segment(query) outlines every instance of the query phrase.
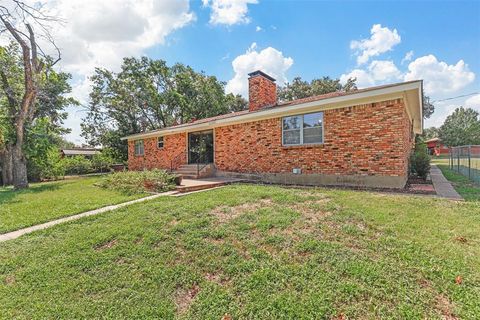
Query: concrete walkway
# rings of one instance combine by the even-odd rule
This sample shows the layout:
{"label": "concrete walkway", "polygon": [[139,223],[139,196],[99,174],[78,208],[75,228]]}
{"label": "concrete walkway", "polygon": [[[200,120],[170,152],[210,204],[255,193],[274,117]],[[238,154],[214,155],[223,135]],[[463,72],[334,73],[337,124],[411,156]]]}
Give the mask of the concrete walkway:
{"label": "concrete walkway", "polygon": [[432,163],[430,173],[432,183],[437,194],[437,196],[453,200],[464,200],[463,197],[458,194],[451,184],[444,176],[439,168],[434,164]]}
{"label": "concrete walkway", "polygon": [[157,198],[163,196],[169,196],[177,192],[173,191],[172,192],[168,192],[157,194],[134,200],[93,210],[70,216],[54,220],[41,224],[21,229],[3,234],[0,234],[0,242],[2,242],[10,240],[15,239],[21,236],[38,230],[42,230],[53,226],[59,224],[79,219],[85,217],[95,215],[127,206],[137,203],[146,201]]}

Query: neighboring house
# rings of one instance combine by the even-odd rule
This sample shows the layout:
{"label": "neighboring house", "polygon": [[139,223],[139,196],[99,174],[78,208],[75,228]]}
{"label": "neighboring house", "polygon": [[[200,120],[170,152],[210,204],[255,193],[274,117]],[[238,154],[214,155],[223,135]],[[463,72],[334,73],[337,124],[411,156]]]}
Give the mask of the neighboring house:
{"label": "neighboring house", "polygon": [[100,149],[90,148],[73,148],[71,149],[63,149],[60,151],[63,158],[64,157],[83,156],[87,158],[91,158],[95,155],[100,153],[101,151]]}
{"label": "neighboring house", "polygon": [[449,153],[449,148],[443,145],[443,144],[439,138],[433,138],[426,141],[424,142],[426,143],[429,155],[441,156],[442,155],[448,155]]}
{"label": "neighboring house", "polygon": [[249,74],[249,109],[161,129],[132,135],[122,138],[128,140],[128,162],[130,170],[157,168],[182,170],[187,164],[210,163],[218,176],[242,177],[276,183],[311,185],[339,185],[396,188],[404,188],[408,175],[409,157],[413,147],[415,134],[421,134],[423,129],[422,112],[422,81],[413,81],[358,90],[351,92],[338,92],[287,102],[277,103],[275,79],[260,71]]}

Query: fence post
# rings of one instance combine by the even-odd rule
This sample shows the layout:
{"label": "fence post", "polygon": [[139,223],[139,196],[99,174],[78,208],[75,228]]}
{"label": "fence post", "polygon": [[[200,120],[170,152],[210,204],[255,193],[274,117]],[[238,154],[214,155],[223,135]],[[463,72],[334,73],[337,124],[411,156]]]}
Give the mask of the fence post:
{"label": "fence post", "polygon": [[449,152],[449,168],[452,169],[453,169],[453,149],[454,148],[450,147]]}
{"label": "fence post", "polygon": [[471,178],[471,145],[469,145],[468,148],[468,174],[470,180]]}
{"label": "fence post", "polygon": [[457,172],[460,173],[460,152],[457,151]]}

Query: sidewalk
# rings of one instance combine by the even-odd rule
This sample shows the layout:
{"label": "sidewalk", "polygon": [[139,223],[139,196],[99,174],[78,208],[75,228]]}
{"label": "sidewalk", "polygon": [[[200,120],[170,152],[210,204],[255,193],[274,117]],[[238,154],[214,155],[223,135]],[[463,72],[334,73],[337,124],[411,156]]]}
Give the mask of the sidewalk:
{"label": "sidewalk", "polygon": [[458,194],[451,184],[444,176],[439,168],[434,164],[432,163],[430,173],[432,183],[436,192],[439,197],[455,200],[464,201],[463,197]]}

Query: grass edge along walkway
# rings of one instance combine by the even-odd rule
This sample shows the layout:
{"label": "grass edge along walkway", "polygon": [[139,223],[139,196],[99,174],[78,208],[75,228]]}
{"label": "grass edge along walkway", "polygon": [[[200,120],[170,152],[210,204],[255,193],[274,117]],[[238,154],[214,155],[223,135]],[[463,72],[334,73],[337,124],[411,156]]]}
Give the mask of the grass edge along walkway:
{"label": "grass edge along walkway", "polygon": [[95,215],[127,206],[137,203],[146,201],[154,199],[162,196],[166,196],[171,194],[171,192],[166,192],[164,193],[156,194],[149,196],[125,202],[119,204],[111,205],[104,207],[88,211],[74,215],[52,220],[48,222],[44,223],[2,234],[0,234],[0,242],[4,242],[10,240],[16,239],[23,235],[39,230],[42,230],[53,226],[59,224],[71,221],[77,220],[84,217]]}

